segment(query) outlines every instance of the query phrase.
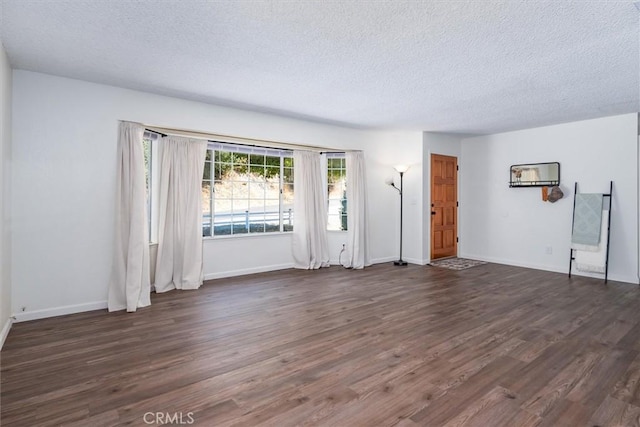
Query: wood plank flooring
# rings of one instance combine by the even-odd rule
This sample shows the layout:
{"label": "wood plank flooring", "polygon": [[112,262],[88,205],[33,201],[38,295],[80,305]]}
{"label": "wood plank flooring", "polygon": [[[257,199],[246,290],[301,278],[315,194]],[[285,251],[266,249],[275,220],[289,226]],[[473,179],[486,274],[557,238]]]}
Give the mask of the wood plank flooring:
{"label": "wood plank flooring", "polygon": [[287,270],[206,282],[200,290],[152,295],[152,306],[133,313],[93,312],[15,324],[1,353],[1,422],[3,426],[95,426],[184,424],[204,426],[488,426],[640,426],[640,286],[598,280],[493,264],[456,271],[427,266],[395,267],[387,263],[356,272],[335,267],[318,271]]}

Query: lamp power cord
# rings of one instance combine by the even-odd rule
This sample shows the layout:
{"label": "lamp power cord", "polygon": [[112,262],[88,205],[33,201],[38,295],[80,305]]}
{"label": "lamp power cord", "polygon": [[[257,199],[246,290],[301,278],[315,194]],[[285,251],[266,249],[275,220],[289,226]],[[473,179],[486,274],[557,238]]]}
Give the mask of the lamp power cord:
{"label": "lamp power cord", "polygon": [[343,265],[341,259],[343,252],[345,252],[346,248],[346,244],[344,244],[343,243],[342,248],[339,254],[339,263],[343,268],[347,269],[351,269],[352,268],[345,265]]}

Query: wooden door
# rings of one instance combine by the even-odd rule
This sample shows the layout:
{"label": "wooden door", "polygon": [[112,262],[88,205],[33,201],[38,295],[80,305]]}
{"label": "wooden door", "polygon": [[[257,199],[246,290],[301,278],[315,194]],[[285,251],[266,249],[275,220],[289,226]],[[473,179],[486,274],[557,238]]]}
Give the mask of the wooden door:
{"label": "wooden door", "polygon": [[457,158],[455,157],[432,154],[431,161],[431,259],[456,256],[457,250]]}

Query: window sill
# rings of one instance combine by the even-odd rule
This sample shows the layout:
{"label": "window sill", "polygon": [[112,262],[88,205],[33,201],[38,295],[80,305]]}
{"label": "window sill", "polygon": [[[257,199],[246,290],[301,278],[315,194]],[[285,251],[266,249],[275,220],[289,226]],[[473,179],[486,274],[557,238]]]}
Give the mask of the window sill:
{"label": "window sill", "polygon": [[230,235],[216,236],[211,236],[203,237],[203,241],[220,241],[225,240],[246,239],[263,238],[267,237],[286,236],[290,236],[294,233],[290,232],[270,232],[268,233],[263,233],[241,234]]}

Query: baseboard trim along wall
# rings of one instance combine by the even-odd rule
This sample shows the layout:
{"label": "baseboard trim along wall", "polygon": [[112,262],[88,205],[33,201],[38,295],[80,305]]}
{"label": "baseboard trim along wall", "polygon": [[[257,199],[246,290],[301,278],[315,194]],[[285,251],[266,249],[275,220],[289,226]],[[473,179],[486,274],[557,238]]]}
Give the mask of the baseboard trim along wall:
{"label": "baseboard trim along wall", "polygon": [[405,261],[411,264],[420,265],[422,266],[427,264],[431,261],[426,261],[421,259],[413,258],[404,258],[404,262]]}
{"label": "baseboard trim along wall", "polygon": [[251,268],[236,270],[227,271],[205,274],[204,276],[204,280],[210,280],[222,278],[232,277],[250,274],[281,270],[286,269],[293,268],[294,265],[290,263],[286,264],[274,265]]}
{"label": "baseboard trim along wall", "polygon": [[1,350],[8,335],[11,328],[11,326],[13,322],[13,318],[10,317],[6,322],[2,329],[0,333],[0,350]]}
{"label": "baseboard trim along wall", "polygon": [[97,310],[107,309],[107,301],[98,301],[89,303],[72,305],[32,311],[27,311],[14,314],[15,322],[21,322],[59,316]]}
{"label": "baseboard trim along wall", "polygon": [[373,259],[371,261],[372,264],[379,264],[383,263],[396,261],[399,258],[396,256],[390,256],[392,257],[388,257]]}
{"label": "baseboard trim along wall", "polygon": [[[567,268],[557,268],[552,266],[515,262],[510,260],[483,256],[470,254],[463,254],[458,257],[500,264],[533,269],[538,270],[567,274],[568,262],[568,257],[567,260]],[[612,274],[610,271],[608,275],[608,280],[633,284],[638,284],[637,278],[630,276],[629,277]],[[574,268],[572,270],[572,275],[577,276],[587,277],[604,280],[604,275],[602,274],[584,272],[578,271]]]}
{"label": "baseboard trim along wall", "polygon": [[[107,301],[96,302],[58,307],[38,310],[21,312],[14,315],[15,322],[22,322],[59,316],[97,310],[102,310],[107,309]],[[287,264],[273,265],[237,270],[228,271],[205,274],[204,280],[210,280],[251,274],[281,270],[294,268],[294,264]],[[372,264],[377,264],[391,262],[398,259],[396,257],[386,257],[372,260]],[[420,260],[407,259],[407,261],[413,264],[422,264]],[[7,324],[3,330],[3,334],[8,334],[8,330],[11,324]],[[3,341],[5,336],[3,335]]]}

